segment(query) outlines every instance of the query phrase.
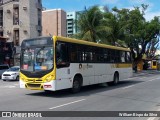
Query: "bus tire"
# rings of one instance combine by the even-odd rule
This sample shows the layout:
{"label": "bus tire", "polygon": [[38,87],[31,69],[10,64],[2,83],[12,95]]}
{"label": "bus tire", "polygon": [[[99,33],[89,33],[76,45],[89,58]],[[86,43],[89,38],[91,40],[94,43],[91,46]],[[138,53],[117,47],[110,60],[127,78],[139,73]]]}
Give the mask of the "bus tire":
{"label": "bus tire", "polygon": [[115,72],[113,79],[113,81],[109,82],[106,83],[110,86],[117,85],[119,81],[119,76],[118,72]]}
{"label": "bus tire", "polygon": [[82,78],[78,76],[74,76],[76,77],[74,78],[72,87],[71,92],[74,93],[78,93],[80,90],[82,86]]}

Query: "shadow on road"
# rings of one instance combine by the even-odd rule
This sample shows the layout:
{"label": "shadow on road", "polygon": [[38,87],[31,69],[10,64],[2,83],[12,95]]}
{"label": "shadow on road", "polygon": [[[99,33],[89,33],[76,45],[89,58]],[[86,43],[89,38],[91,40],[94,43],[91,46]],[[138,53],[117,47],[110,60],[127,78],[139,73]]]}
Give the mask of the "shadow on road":
{"label": "shadow on road", "polygon": [[93,94],[93,95],[101,92],[113,90],[116,89],[114,90],[128,86],[137,84],[145,81],[136,81],[126,80],[124,81],[120,81],[118,85],[114,86],[108,86],[105,84],[101,84],[93,85],[82,87],[81,91],[78,93],[74,94],[70,92],[70,89],[63,90],[52,92],[53,91],[47,92],[43,92],[45,91],[39,92],[26,94],[26,95],[35,96],[47,97],[60,98],[73,97],[74,95],[74,97],[78,96],[76,97],[84,96],[88,96]]}

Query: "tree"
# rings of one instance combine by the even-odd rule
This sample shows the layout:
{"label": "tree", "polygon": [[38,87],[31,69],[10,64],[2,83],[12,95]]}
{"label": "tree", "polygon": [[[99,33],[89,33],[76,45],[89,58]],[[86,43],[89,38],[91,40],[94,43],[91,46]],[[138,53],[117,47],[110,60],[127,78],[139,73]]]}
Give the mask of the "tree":
{"label": "tree", "polygon": [[124,37],[124,35],[121,27],[120,24],[118,17],[116,16],[117,15],[110,12],[105,12],[104,15],[103,24],[111,29],[109,33],[107,35],[108,40],[107,38],[107,40],[109,44],[114,45],[126,46],[123,40],[122,40]]}
{"label": "tree", "polygon": [[103,14],[98,7],[99,6],[94,6],[88,9],[85,9],[84,12],[81,13],[77,22],[79,31],[81,31],[78,34],[74,35],[74,37],[89,41],[95,42],[102,41],[107,38],[107,33],[111,32],[110,31],[110,28],[106,26],[105,27],[102,23],[103,19]]}
{"label": "tree", "polygon": [[113,11],[116,12],[119,22],[120,25],[124,34],[124,40],[127,45],[131,50],[134,61],[134,62],[138,63],[138,61],[142,59],[143,55],[145,54],[147,45],[154,39],[158,38],[160,29],[160,22],[158,18],[159,17],[155,17],[153,20],[147,22],[144,17],[145,10],[147,9],[147,5],[142,5],[142,12],[139,7],[136,7],[132,10],[126,9],[118,10],[117,8],[113,8]]}

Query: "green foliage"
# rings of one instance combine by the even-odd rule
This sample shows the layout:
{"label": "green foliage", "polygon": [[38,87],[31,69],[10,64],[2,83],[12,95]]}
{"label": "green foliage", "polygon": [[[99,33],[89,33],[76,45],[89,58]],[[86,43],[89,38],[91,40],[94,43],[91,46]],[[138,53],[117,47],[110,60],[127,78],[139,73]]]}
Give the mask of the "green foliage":
{"label": "green foliage", "polygon": [[106,39],[106,36],[109,31],[110,33],[110,28],[107,28],[109,27],[103,25],[102,22],[103,18],[103,14],[98,7],[99,6],[94,6],[88,9],[84,9],[86,10],[84,12],[80,14],[79,19],[77,25],[78,23],[78,28],[81,32],[73,36],[74,37],[89,41],[96,42],[100,40]]}
{"label": "green foliage", "polygon": [[147,45],[154,39],[158,39],[159,32],[160,28],[160,23],[158,18],[156,17],[152,20],[147,22],[144,17],[145,11],[146,10],[148,6],[143,4],[142,6],[142,10],[141,12],[139,7],[136,7],[132,10],[126,9],[118,10],[117,8],[113,8],[113,11],[116,12],[118,20],[119,20],[120,28],[122,28],[122,30],[124,34],[124,39],[123,39],[129,48],[131,49],[133,57],[135,61],[135,62],[140,60],[144,54],[145,54]]}
{"label": "green foliage", "polygon": [[96,42],[101,41],[101,44],[102,43],[121,46],[130,48],[135,62],[140,60],[145,53],[147,53],[148,49],[154,48],[154,52],[156,48],[157,50],[157,44],[158,36],[160,35],[159,30],[160,32],[160,21],[159,17],[156,17],[150,21],[146,21],[145,17],[144,19],[145,12],[147,9],[148,5],[146,5],[142,4],[141,9],[138,7],[134,7],[134,9],[133,10],[125,9],[117,9],[115,6],[112,10],[112,12],[107,11],[103,12],[99,10],[98,6],[94,6],[88,9],[85,9],[83,13],[81,13],[78,22],[77,20],[78,27],[80,31],[79,33],[73,36],[73,37],[89,41]]}

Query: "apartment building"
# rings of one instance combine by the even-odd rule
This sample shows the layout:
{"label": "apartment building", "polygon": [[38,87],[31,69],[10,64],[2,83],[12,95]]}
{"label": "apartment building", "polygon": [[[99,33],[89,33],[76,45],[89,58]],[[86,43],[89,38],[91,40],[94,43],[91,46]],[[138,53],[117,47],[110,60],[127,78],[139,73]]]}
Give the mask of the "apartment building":
{"label": "apartment building", "polygon": [[64,10],[60,9],[50,9],[52,10],[48,10],[42,11],[42,35],[45,36],[50,36],[54,35],[58,36],[62,36],[66,37],[66,12]]}
{"label": "apartment building", "polygon": [[[12,50],[13,50],[19,46],[20,46],[22,41],[27,38],[31,38],[39,36],[41,36],[42,30],[42,1],[40,0],[0,0],[0,36],[7,39],[6,43],[13,43]],[[10,56],[9,54],[9,58],[11,59],[16,55],[11,54]],[[14,50],[16,51],[12,51],[12,53],[20,52],[19,49]],[[4,43],[4,47],[8,47],[5,45]],[[6,58],[4,54],[4,59]],[[7,51],[9,52],[11,53],[11,51]],[[3,56],[2,54],[1,56]]]}
{"label": "apartment building", "polygon": [[78,31],[77,22],[79,15],[82,11],[75,11],[73,12],[67,12],[66,19],[67,17],[67,35],[68,37],[74,35],[72,34],[76,34]]}
{"label": "apartment building", "polygon": [[[80,30],[79,30],[77,25],[77,21],[79,18],[80,14],[84,12],[85,11],[70,11],[72,12],[67,12],[66,19],[67,17],[67,35],[68,37],[73,35],[74,34],[78,33]],[[107,6],[99,6],[99,8],[102,12],[106,12],[108,10]]]}

